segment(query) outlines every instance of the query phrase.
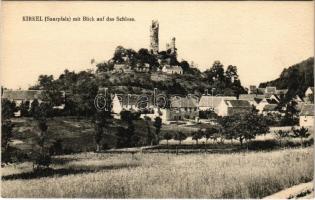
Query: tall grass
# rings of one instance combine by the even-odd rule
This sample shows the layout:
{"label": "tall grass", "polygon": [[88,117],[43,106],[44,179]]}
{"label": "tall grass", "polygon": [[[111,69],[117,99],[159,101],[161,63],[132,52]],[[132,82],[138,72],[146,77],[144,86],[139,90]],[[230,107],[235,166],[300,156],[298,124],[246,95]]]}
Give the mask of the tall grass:
{"label": "tall grass", "polygon": [[[51,197],[112,198],[260,198],[296,184],[313,180],[313,148],[291,149],[268,152],[257,152],[226,154],[197,154],[190,155],[150,154],[84,154],[70,155],[58,157],[60,164],[53,166],[56,171],[51,177],[14,176],[10,177],[8,173],[3,177],[1,193],[3,197]],[[19,169],[21,173],[31,169],[24,166]],[[58,169],[68,170],[64,173],[59,173]],[[18,170],[10,170],[16,175]],[[5,167],[4,171],[11,169]]]}

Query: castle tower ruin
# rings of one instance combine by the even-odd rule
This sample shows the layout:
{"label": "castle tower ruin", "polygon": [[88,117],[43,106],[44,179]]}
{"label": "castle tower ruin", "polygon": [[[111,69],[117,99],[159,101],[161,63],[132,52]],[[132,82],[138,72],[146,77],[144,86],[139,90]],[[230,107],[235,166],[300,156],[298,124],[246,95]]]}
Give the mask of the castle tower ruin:
{"label": "castle tower ruin", "polygon": [[151,53],[156,54],[158,54],[159,50],[159,24],[157,20],[152,20],[152,23],[150,29],[150,49]]}
{"label": "castle tower ruin", "polygon": [[176,39],[174,36],[171,41],[171,45],[170,46],[172,55],[173,54],[177,53],[176,52],[176,48],[175,43]]}

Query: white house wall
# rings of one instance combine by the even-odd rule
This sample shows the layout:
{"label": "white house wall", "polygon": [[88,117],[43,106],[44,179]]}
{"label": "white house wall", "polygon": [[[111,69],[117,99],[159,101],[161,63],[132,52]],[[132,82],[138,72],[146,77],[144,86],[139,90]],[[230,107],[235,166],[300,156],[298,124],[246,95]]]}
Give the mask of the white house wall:
{"label": "white house wall", "polygon": [[313,127],[314,125],[314,116],[300,116],[299,121],[300,126],[309,127]]}

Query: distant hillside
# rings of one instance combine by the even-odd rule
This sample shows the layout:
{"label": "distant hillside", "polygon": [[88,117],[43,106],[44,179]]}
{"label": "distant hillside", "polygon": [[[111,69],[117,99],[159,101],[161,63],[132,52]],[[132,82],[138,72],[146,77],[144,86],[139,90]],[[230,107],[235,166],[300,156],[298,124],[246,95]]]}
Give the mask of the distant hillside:
{"label": "distant hillside", "polygon": [[267,86],[275,86],[279,89],[289,89],[288,94],[288,99],[296,95],[303,97],[306,90],[309,86],[313,86],[314,84],[314,59],[315,58],[311,57],[301,62],[284,69],[280,75],[280,77],[274,80],[262,83],[258,86],[263,88]]}

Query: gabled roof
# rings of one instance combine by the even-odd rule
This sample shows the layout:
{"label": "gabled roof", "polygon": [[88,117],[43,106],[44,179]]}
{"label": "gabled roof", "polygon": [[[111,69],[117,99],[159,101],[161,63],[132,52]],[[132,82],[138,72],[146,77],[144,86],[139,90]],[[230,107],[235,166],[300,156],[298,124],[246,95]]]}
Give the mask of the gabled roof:
{"label": "gabled roof", "polygon": [[164,69],[173,70],[182,70],[182,67],[180,66],[176,66],[164,65],[163,67]]}
{"label": "gabled roof", "polygon": [[269,86],[267,87],[266,88],[265,93],[272,93],[272,94],[276,93],[276,87]]}
{"label": "gabled roof", "polygon": [[300,116],[314,116],[314,104],[304,104],[302,107],[300,114]]}
{"label": "gabled roof", "polygon": [[277,104],[278,103],[275,99],[271,99],[267,98],[266,100],[268,104]]}
{"label": "gabled roof", "polygon": [[215,109],[218,105],[219,105],[222,100],[236,100],[236,97],[232,96],[212,96],[205,95],[201,96],[199,103],[199,107],[211,107],[212,109],[212,104]]}
{"label": "gabled roof", "polygon": [[257,91],[260,93],[264,94],[266,89],[267,88],[257,88]]}
{"label": "gabled roof", "polygon": [[171,107],[176,108],[194,108],[198,106],[198,100],[192,97],[180,97],[176,98],[171,98]]}
{"label": "gabled roof", "polygon": [[276,111],[276,109],[278,105],[276,104],[268,104],[264,106],[263,111]]}
{"label": "gabled roof", "polygon": [[288,90],[289,89],[279,89],[281,90],[276,90],[276,94],[278,95],[282,95],[283,93],[283,95],[287,94]]}
{"label": "gabled roof", "polygon": [[265,93],[265,97],[267,98],[271,98],[273,95],[277,101],[280,101],[280,99],[279,95],[270,93]]}
{"label": "gabled roof", "polygon": [[240,94],[239,97],[240,100],[245,100],[252,101],[256,99],[262,99],[266,96],[262,95],[256,94]]}
{"label": "gabled roof", "polygon": [[303,102],[303,100],[299,95],[295,95],[292,99],[295,101],[299,102]]}
{"label": "gabled roof", "polygon": [[12,100],[30,100],[39,99],[39,100],[43,99],[43,90],[4,90],[2,96],[2,98]]}
{"label": "gabled roof", "polygon": [[309,90],[311,90],[311,91],[314,95],[314,87],[308,87],[305,92]]}
{"label": "gabled roof", "polygon": [[224,101],[226,104],[227,105],[230,107],[246,107],[250,108],[252,107],[250,103],[248,102],[250,101],[244,100],[224,100]]}
{"label": "gabled roof", "polygon": [[258,104],[264,99],[258,98],[254,98],[254,101]]}

